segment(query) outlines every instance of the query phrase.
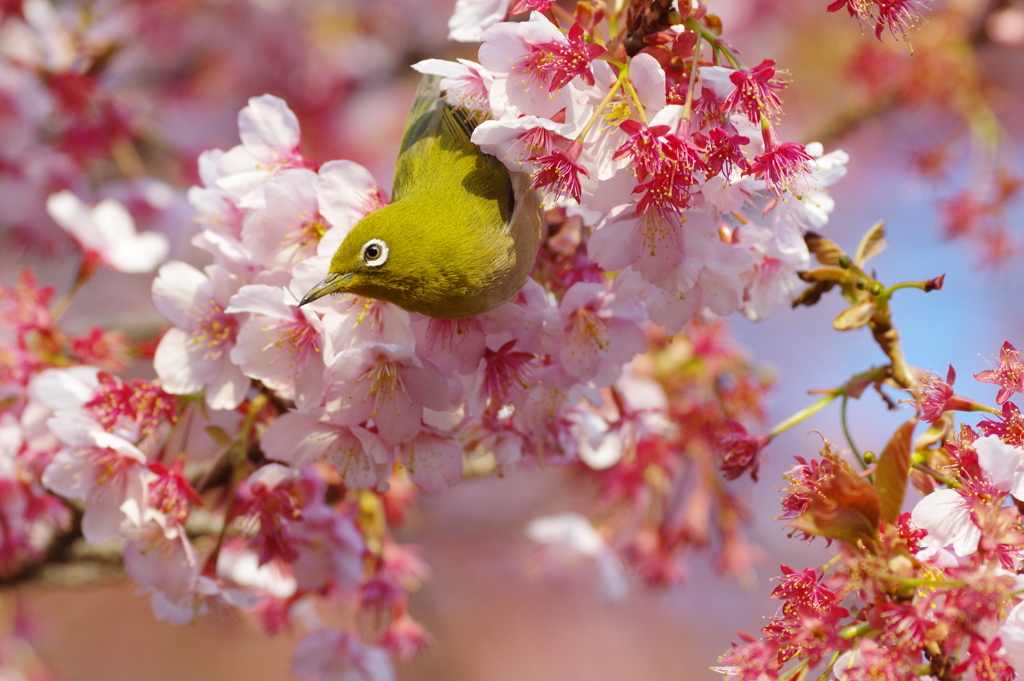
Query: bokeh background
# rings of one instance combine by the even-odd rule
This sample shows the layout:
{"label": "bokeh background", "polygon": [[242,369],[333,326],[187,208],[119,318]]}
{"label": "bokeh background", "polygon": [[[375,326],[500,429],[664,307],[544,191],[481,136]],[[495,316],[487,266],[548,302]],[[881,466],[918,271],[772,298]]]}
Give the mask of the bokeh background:
{"label": "bokeh background", "polygon": [[[930,3],[927,23],[911,35],[916,55],[886,34],[882,45],[844,12],[826,14],[827,0],[710,0],[710,9],[722,17],[726,38],[751,65],[770,57],[789,73],[782,136],[801,143],[819,139],[850,154],[849,175],[831,189],[837,204],[825,234],[852,252],[862,233],[878,219],[887,224],[889,248],[871,263],[885,283],[947,275],[942,292],[901,291],[893,300],[894,317],[912,364],[944,373],[948,362],[958,370],[957,392],[991,403],[996,389],[973,381],[1005,340],[1024,346],[1024,267],[1020,258],[1021,204],[1011,200],[986,233],[958,230],[943,202],[990,181],[992,167],[1019,173],[1021,111],[1024,106],[1024,8],[1019,3],[966,0]],[[790,539],[776,516],[783,473],[798,455],[814,455],[824,438],[842,444],[838,408],[829,408],[774,441],[766,452],[760,482],[737,481],[751,509],[750,536],[765,552],[756,583],[742,586],[717,574],[712,559],[697,555],[688,560],[685,584],[655,593],[634,582],[626,603],[603,604],[590,584],[543,579],[522,529],[537,514],[594,509],[594,489],[562,470],[548,470],[460,482],[443,495],[423,495],[415,519],[400,539],[418,544],[433,576],[411,600],[412,614],[432,632],[434,643],[423,656],[397,669],[399,680],[703,679],[739,629],[756,632],[775,606],[768,598],[780,563],[799,568],[823,563],[830,550]],[[157,0],[95,3],[95,9],[121,18],[107,28],[117,45],[102,82],[152,139],[143,163],[178,193],[155,189],[141,180],[107,182],[96,192],[123,193],[143,227],[165,231],[175,244],[171,257],[204,265],[204,255],[188,246],[192,215],[180,191],[196,181],[195,158],[203,149],[237,145],[236,114],[249,97],[269,93],[284,97],[301,120],[304,155],[321,162],[344,157],[366,165],[388,189],[398,140],[417,77],[407,66],[423,58],[474,58],[475,46],[448,43],[445,28],[455,0]],[[35,651],[57,678],[69,681],[286,679],[294,635],[267,638],[244,619],[210,620],[178,628],[154,621],[147,601],[130,582],[112,578],[83,589],[28,583],[4,594],[7,604],[18,598],[33,616]],[[806,391],[840,384],[851,375],[885,360],[866,330],[839,334],[830,327],[843,302],[834,294],[813,308],[779,309],[764,323],[730,319],[733,336],[778,379],[770,404],[771,421],[778,421],[812,401]],[[66,290],[77,266],[76,250],[43,211],[43,193],[6,177],[0,184],[1,279],[10,284],[20,266],[36,267],[41,280]],[[149,277],[103,271],[81,291],[64,321],[81,332],[96,322],[142,334],[162,324],[149,302]],[[908,411],[891,411],[871,392],[850,407],[850,426],[861,449],[879,451]],[[1006,128],[994,146],[985,147],[970,124],[972,104],[988,107]],[[941,173],[922,173],[921,156],[938,149],[947,157]],[[12,46],[0,24],[0,55]],[[131,369],[140,378],[152,375],[144,363]],[[87,159],[91,169],[103,173],[103,159]],[[1006,229],[994,247],[992,229]]]}

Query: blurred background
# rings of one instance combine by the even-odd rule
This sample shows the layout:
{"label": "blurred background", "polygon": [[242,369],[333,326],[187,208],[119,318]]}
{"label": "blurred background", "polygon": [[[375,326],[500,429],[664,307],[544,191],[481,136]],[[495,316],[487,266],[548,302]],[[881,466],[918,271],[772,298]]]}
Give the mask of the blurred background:
{"label": "blurred background", "polygon": [[[59,38],[45,35],[33,46],[13,26],[28,22],[18,1],[0,1],[0,82],[8,96],[0,101],[0,280],[11,284],[21,266],[35,267],[41,280],[66,291],[77,267],[76,249],[43,209],[47,191],[71,185],[87,200],[113,194],[126,202],[142,229],[161,229],[175,243],[171,257],[205,265],[207,257],[189,246],[192,213],[180,190],[198,181],[194,164],[200,151],[237,145],[237,113],[250,97],[269,92],[285,99],[301,120],[303,155],[320,162],[343,157],[363,164],[389,189],[399,137],[418,77],[407,66],[423,58],[475,58],[475,47],[445,40],[454,0],[165,0],[54,4],[53,11],[94,13],[103,19],[81,37],[104,62],[89,82],[45,86],[19,81],[12,64],[20,59],[59,60]],[[1024,269],[1021,258],[1019,115],[1024,103],[1024,3],[1008,1],[954,0],[927,4],[926,23],[911,35],[914,51],[885,33],[882,43],[843,11],[826,14],[827,0],[711,0],[709,10],[722,17],[725,38],[751,66],[768,57],[788,72],[782,137],[850,153],[849,174],[831,189],[836,205],[825,234],[851,252],[865,230],[878,219],[887,224],[889,248],[871,263],[884,283],[947,276],[942,292],[900,291],[892,305],[910,363],[944,374],[948,362],[958,370],[957,392],[991,404],[997,390],[970,377],[988,366],[1004,340],[1024,346]],[[774,441],[765,453],[760,482],[736,481],[752,511],[748,536],[765,552],[755,584],[742,586],[717,574],[713,559],[697,555],[688,560],[684,585],[654,592],[635,582],[625,603],[603,604],[591,585],[540,578],[524,527],[535,516],[567,510],[593,511],[595,490],[565,471],[551,470],[463,481],[442,495],[422,495],[416,518],[399,538],[419,545],[433,575],[412,599],[411,611],[435,638],[425,655],[396,669],[400,680],[617,679],[627,676],[649,680],[716,678],[710,668],[740,630],[756,633],[776,607],[768,597],[780,563],[800,568],[822,564],[830,553],[820,540],[811,546],[789,538],[777,516],[783,474],[797,457],[817,454],[822,440],[843,443],[838,408],[829,408]],[[68,681],[286,679],[294,634],[267,638],[247,621],[212,619],[177,628],[153,620],[148,600],[128,581],[112,579],[82,590],[28,583],[5,595],[7,605],[17,598],[33,616],[35,652],[56,677]],[[835,385],[885,359],[865,330],[839,334],[830,321],[845,306],[835,293],[813,308],[779,309],[764,323],[729,319],[732,334],[778,381],[769,405],[773,423],[812,402],[806,391]],[[79,294],[64,323],[82,332],[93,324],[151,332],[163,323],[149,302],[149,277],[101,271]],[[850,426],[861,450],[879,451],[908,411],[891,411],[870,391],[850,409]],[[140,156],[113,159],[81,143],[85,122],[134,136]],[[50,137],[35,143],[17,126],[49,95],[65,108],[42,112]],[[137,176],[83,186],[80,177],[130,177],[139,163],[167,184]],[[90,121],[75,120],[75,97],[90,99]],[[141,362],[133,375],[148,377],[152,369]]]}

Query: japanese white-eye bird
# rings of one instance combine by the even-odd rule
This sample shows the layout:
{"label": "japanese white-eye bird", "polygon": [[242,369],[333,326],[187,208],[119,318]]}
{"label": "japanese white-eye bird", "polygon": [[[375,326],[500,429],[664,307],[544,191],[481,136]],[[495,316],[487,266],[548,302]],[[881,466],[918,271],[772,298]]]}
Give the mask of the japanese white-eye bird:
{"label": "japanese white-eye bird", "polygon": [[461,318],[486,312],[510,300],[522,288],[535,262],[542,231],[540,203],[526,173],[510,173],[498,159],[484,153],[469,140],[479,118],[473,111],[452,107],[441,94],[439,76],[426,75],[422,78],[405,128],[397,162],[391,203],[365,216],[348,233],[332,258],[328,275],[302,298],[300,306],[330,293],[351,293],[391,302],[407,310],[438,318]]}

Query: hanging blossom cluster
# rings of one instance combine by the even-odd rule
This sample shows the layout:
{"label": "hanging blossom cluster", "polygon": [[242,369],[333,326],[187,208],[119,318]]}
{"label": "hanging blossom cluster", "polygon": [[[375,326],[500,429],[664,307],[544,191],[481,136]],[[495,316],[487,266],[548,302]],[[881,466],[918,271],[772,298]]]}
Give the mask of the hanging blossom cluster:
{"label": "hanging blossom cluster", "polygon": [[[844,174],[845,154],[782,141],[777,131],[783,85],[770,59],[749,68],[694,15],[667,20],[633,47],[610,33],[601,6],[583,5],[569,18],[542,3],[518,2],[509,11],[533,11],[526,21],[461,24],[481,39],[479,62],[420,62],[419,71],[441,75],[450,102],[481,115],[473,140],[516,172],[529,172],[546,199],[548,234],[533,277],[511,303],[472,319],[438,320],[410,314],[388,303],[347,295],[298,307],[300,297],[322,278],[331,256],[353,225],[389,200],[369,171],[351,161],[313,162],[301,154],[298,119],[281,98],[254,97],[239,115],[241,145],[199,156],[200,184],[187,193],[201,228],[191,242],[214,259],[201,269],[177,260],[161,266],[152,287],[153,305],[172,325],[152,351],[157,380],[127,382],[113,375],[137,349],[110,331],[70,339],[56,321],[64,307],[29,274],[1,295],[15,342],[4,345],[3,453],[10,491],[3,517],[25,531],[3,533],[3,569],[13,575],[41,560],[49,538],[77,523],[87,542],[120,539],[125,570],[150,596],[158,618],[177,623],[234,608],[252,614],[271,633],[293,625],[307,632],[296,648],[293,670],[302,677],[392,679],[391,659],[411,658],[427,644],[428,636],[407,610],[407,594],[426,574],[415,552],[392,539],[418,489],[438,493],[461,478],[467,456],[503,474],[544,465],[571,465],[599,479],[607,506],[635,518],[636,536],[621,536],[572,514],[540,519],[529,530],[551,559],[589,557],[609,599],[623,595],[623,560],[651,584],[671,584],[685,577],[680,554],[719,541],[721,569],[746,575],[757,554],[742,537],[743,503],[724,488],[717,472],[757,475],[757,446],[730,460],[717,459],[713,442],[745,433],[737,421],[762,419],[760,400],[770,385],[723,341],[721,327],[699,320],[739,312],[755,320],[792,297],[809,259],[804,233],[824,226],[833,205],[825,189]],[[130,215],[114,201],[89,206],[70,192],[55,192],[45,202],[49,215],[76,238],[86,258],[75,286],[100,265],[126,271],[150,271],[166,258],[169,244],[153,233],[137,234]],[[345,602],[345,624],[326,625],[318,609]],[[208,417],[205,448],[189,435]],[[668,340],[691,321],[685,340]],[[649,349],[655,360],[630,362]]]}
{"label": "hanging blossom cluster", "polygon": [[875,37],[881,41],[883,32],[887,29],[894,38],[908,40],[908,32],[924,21],[924,11],[930,0],[834,0],[827,8],[827,12],[837,12],[844,9],[861,24],[874,22]]}
{"label": "hanging blossom cluster", "polygon": [[[802,460],[786,475],[789,484],[782,502],[782,514],[797,535],[838,540],[841,552],[823,568],[796,570],[784,565],[772,597],[783,602],[757,638],[744,634],[744,642],[722,656],[721,672],[731,679],[753,680],[787,678],[827,665],[836,679],[944,679],[1013,680],[1024,670],[1024,580],[1019,574],[1024,556],[1024,530],[1018,508],[1024,496],[1024,418],[1010,397],[1024,391],[1024,366],[1017,348],[1006,342],[995,368],[975,375],[976,380],[1000,386],[995,408],[980,405],[954,393],[952,366],[946,379],[929,373],[917,395],[918,418],[932,426],[912,443],[913,420],[900,428],[873,469],[860,475],[827,444],[820,459]],[[911,481],[924,496],[909,513],[898,514],[903,494],[891,477],[898,469],[892,462],[915,463]],[[952,411],[988,411],[991,418],[953,430]]]}

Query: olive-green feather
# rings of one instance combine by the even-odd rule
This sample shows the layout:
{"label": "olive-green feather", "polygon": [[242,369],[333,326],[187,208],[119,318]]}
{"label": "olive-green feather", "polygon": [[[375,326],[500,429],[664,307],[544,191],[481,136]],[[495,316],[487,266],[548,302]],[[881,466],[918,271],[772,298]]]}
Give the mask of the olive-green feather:
{"label": "olive-green feather", "polygon": [[[529,177],[519,173],[510,174],[499,160],[484,153],[469,140],[478,120],[472,112],[452,108],[441,95],[438,76],[423,76],[410,112],[399,152],[391,204],[368,215],[353,228],[333,257],[330,272],[336,276],[327,287],[327,278],[315,291],[315,298],[330,292],[351,292],[392,302],[406,309],[439,318],[465,317],[487,311],[509,300],[522,287],[533,266],[541,236],[540,199],[530,187]],[[362,247],[371,239],[381,239],[390,249],[385,264],[371,268],[363,262]]]}

